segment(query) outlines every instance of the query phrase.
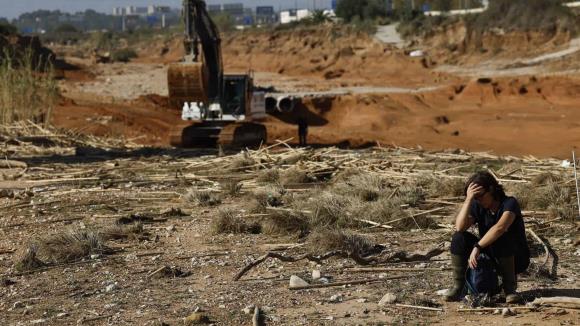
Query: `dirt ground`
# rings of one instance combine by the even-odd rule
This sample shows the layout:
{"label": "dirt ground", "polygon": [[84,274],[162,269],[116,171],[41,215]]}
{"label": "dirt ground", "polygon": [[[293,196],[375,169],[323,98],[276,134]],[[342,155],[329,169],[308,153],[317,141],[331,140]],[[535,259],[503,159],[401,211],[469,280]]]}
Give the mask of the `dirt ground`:
{"label": "dirt ground", "polygon": [[[267,123],[270,141],[295,137],[296,127],[293,122],[299,114],[309,118],[311,143],[322,145],[338,144],[356,146],[379,143],[439,150],[452,148],[508,154],[568,158],[578,142],[577,108],[580,80],[576,70],[577,40],[553,42],[543,47],[543,52],[533,51],[526,60],[525,53],[506,50],[496,57],[482,56],[479,64],[474,64],[474,55],[466,54],[466,63],[452,66],[435,62],[443,55],[427,46],[424,58],[410,58],[407,51],[369,37],[352,36],[343,31],[324,30],[320,31],[304,30],[266,33],[250,32],[223,37],[224,61],[227,72],[242,72],[253,69],[257,86],[271,87],[283,93],[302,95],[302,104],[292,117],[270,117]],[[180,59],[180,41],[176,39],[165,44],[151,43],[141,49],[141,56],[135,63],[91,65],[87,60],[68,58],[74,63],[84,68],[62,82],[63,95],[73,101],[64,101],[54,112],[54,122],[58,126],[112,135],[125,135],[144,144],[167,145],[176,123],[180,125],[178,108],[165,107],[167,63]],[[128,127],[97,118],[103,114],[115,121],[127,121]],[[509,67],[510,59],[514,64],[525,60],[531,68]],[[68,53],[60,48],[57,53]]]}
{"label": "dirt ground", "polygon": [[[504,182],[509,187],[528,183],[544,170],[569,179],[571,171],[560,167],[559,160],[500,158],[487,154],[433,153],[415,150],[377,148],[359,151],[286,149],[282,146],[233,156],[217,156],[215,151],[155,149],[144,147],[112,148],[87,140],[61,144],[62,135],[35,131],[56,145],[39,147],[28,141],[10,146],[11,158],[25,163],[27,168],[3,169],[4,176],[17,175],[16,181],[1,181],[3,218],[0,227],[0,269],[2,276],[0,311],[4,325],[181,325],[186,317],[199,310],[214,325],[251,325],[254,304],[259,306],[267,325],[322,325],[455,324],[478,323],[524,325],[575,325],[580,321],[578,310],[559,307],[517,310],[515,315],[504,317],[496,312],[458,312],[466,303],[445,303],[437,292],[450,286],[448,247],[454,213],[463,199],[446,195],[439,185],[416,205],[407,209],[419,224],[391,224],[395,229],[376,228],[366,224],[353,224],[350,231],[383,248],[376,257],[384,262],[364,266],[347,257],[335,257],[316,263],[305,260],[292,263],[270,259],[250,270],[237,281],[233,277],[249,262],[268,252],[294,257],[319,250],[326,245],[314,241],[318,229],[312,229],[308,235],[268,233],[264,226],[290,215],[275,215],[279,212],[298,211],[304,197],[312,205],[329,193],[359,180],[348,176],[353,169],[393,184],[411,184],[425,173],[435,173],[442,179],[465,178],[471,165],[493,167],[498,174],[507,173]],[[533,264],[529,272],[519,277],[519,290],[528,302],[539,296],[578,296],[580,251],[573,243],[578,226],[546,215],[545,211],[526,212],[526,223],[546,240],[559,257],[555,279],[537,272],[544,261],[543,247],[530,236]],[[57,253],[70,251],[74,241],[64,242],[64,247],[50,238],[68,233],[98,232],[109,239],[75,259]],[[260,176],[272,168],[279,168],[285,193],[281,204],[270,202],[263,213],[255,214],[251,204],[262,193],[271,191],[274,181]],[[233,212],[246,223],[262,222],[262,234],[252,234],[241,228],[214,232],[224,211]],[[296,274],[311,284],[325,284],[312,279],[313,270],[319,270],[331,287],[295,290],[288,288],[289,277]],[[28,250],[36,251],[43,264],[31,269],[17,267]],[[434,257],[398,258],[413,253],[423,255],[434,248],[442,248]],[[310,171],[317,180],[298,181],[297,171]],[[387,292],[396,295],[396,303],[378,304]],[[212,203],[195,195],[206,193],[219,199]],[[242,187],[235,192],[227,185],[235,178]],[[396,304],[426,307],[437,311],[421,310]],[[390,188],[376,201],[389,200]],[[362,266],[369,270],[353,272]],[[507,305],[499,303],[497,310]]]}
{"label": "dirt ground", "polygon": [[[526,304],[538,297],[563,296],[580,297],[578,223],[573,220],[576,202],[572,170],[561,165],[580,140],[580,76],[577,72],[577,42],[561,37],[529,55],[512,49],[497,56],[441,53],[435,41],[424,44],[425,56],[411,59],[409,52],[419,46],[402,49],[374,38],[325,29],[232,34],[224,37],[224,63],[228,72],[253,71],[257,86],[272,87],[283,93],[304,95],[294,114],[270,116],[266,122],[271,147],[237,153],[208,150],[170,148],[169,143],[188,123],[180,120],[180,108],[169,107],[165,77],[168,64],[181,58],[180,39],[141,45],[138,59],[128,64],[92,64],[87,58],[65,57],[79,69],[64,71],[60,86],[62,97],[52,114],[52,123],[68,133],[31,126],[0,129],[6,161],[0,167],[0,325],[182,325],[189,315],[217,325],[252,325],[253,305],[259,306],[267,325],[504,324],[517,325],[579,325],[579,310],[568,307],[533,307],[518,304],[515,315],[502,317],[503,302],[490,311],[461,312],[467,303],[445,303],[437,292],[450,286],[449,244],[454,216],[463,199],[456,186],[476,169],[490,169],[514,195],[562,200],[562,207],[528,207],[525,212],[526,225],[553,249],[559,259],[544,261],[544,247],[532,236],[527,237],[532,250],[533,267],[518,279]],[[339,255],[314,262],[304,259],[292,263],[270,258],[234,281],[234,276],[245,266],[270,251],[288,257],[324,254],[325,244],[316,242],[316,234],[331,225],[355,234],[339,247]],[[293,122],[297,115],[306,115],[310,125],[309,142],[319,149],[291,148],[275,141],[296,137],[297,127]],[[379,263],[357,264],[347,241],[354,239],[373,248],[363,256]],[[288,288],[293,274],[318,287],[299,290]],[[402,189],[419,190],[418,196],[399,203]],[[450,183],[420,185],[427,174]],[[71,243],[86,243],[87,238],[95,240],[77,250],[83,253],[70,254]],[[378,303],[387,292],[396,295],[396,303]],[[58,48],[55,53],[77,54],[78,48]],[[362,193],[354,200],[339,196],[356,190]],[[546,263],[557,265],[557,274],[546,273]],[[557,175],[558,181],[541,183],[546,174]],[[510,61],[527,64],[525,73]],[[314,269],[326,280],[313,280]],[[357,170],[371,179],[356,179]],[[349,203],[339,207],[333,196]],[[326,224],[317,220],[321,216],[332,219]],[[556,194],[539,192],[555,187]],[[259,224],[261,232],[251,232]]]}

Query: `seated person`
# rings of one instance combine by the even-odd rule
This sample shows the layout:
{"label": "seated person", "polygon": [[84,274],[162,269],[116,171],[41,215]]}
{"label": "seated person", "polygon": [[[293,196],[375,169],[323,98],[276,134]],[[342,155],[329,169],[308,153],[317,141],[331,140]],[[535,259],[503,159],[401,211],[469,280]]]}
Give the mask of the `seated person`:
{"label": "seated person", "polygon": [[[503,188],[489,172],[479,172],[470,177],[466,183],[464,191],[466,198],[455,222],[456,233],[452,237],[451,249],[454,286],[446,297],[446,301],[459,301],[463,294],[465,283],[465,277],[467,266],[473,268],[477,267],[477,258],[483,251],[497,263],[497,271],[502,280],[502,287],[505,294],[507,303],[517,303],[520,298],[516,293],[517,283],[517,274],[526,270],[530,261],[529,249],[527,243],[523,218],[517,199],[506,195]],[[473,224],[477,224],[480,238],[467,231]]]}

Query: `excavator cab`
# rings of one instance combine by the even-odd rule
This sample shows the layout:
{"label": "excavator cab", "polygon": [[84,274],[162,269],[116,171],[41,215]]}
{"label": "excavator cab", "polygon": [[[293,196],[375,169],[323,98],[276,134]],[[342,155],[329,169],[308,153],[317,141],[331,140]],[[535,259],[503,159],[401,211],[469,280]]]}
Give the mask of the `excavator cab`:
{"label": "excavator cab", "polygon": [[248,75],[225,75],[224,78],[223,94],[221,106],[224,120],[243,120],[248,114],[248,110],[251,104],[250,98],[251,88],[251,83]]}

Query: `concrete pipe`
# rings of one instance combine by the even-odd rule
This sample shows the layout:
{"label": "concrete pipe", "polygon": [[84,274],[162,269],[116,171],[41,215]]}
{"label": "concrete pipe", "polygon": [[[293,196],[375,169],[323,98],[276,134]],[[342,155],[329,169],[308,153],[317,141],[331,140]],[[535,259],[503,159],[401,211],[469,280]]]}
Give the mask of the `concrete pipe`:
{"label": "concrete pipe", "polygon": [[295,101],[293,98],[289,97],[281,97],[279,98],[278,99],[278,104],[277,106],[279,111],[282,112],[287,113],[291,113],[294,109],[295,105]]}
{"label": "concrete pipe", "polygon": [[265,105],[266,111],[268,114],[272,114],[277,112],[278,110],[278,99],[274,97],[270,96],[269,96],[265,98]]}

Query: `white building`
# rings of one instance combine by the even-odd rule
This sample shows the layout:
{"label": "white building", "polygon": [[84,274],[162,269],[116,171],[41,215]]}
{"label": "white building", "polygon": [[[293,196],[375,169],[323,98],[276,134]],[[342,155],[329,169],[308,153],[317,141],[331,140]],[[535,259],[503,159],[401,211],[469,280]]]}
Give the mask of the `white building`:
{"label": "white building", "polygon": [[307,9],[299,9],[297,10],[293,10],[281,11],[280,14],[280,23],[283,24],[291,23],[292,22],[299,21],[308,17],[311,15],[311,11]]}

